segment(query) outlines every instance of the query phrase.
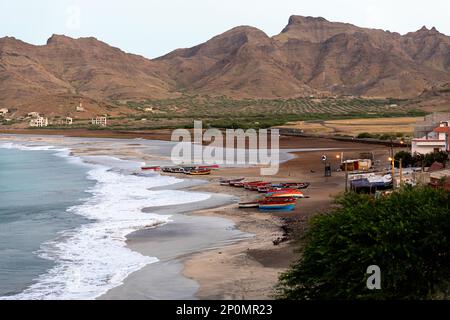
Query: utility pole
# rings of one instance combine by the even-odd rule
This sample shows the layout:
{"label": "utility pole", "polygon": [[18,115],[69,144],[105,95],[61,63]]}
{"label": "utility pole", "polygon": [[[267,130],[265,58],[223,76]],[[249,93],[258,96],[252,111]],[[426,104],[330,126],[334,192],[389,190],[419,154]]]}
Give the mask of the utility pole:
{"label": "utility pole", "polygon": [[345,191],[347,194],[348,190],[348,170],[347,165],[348,164],[344,163],[345,171]]}
{"label": "utility pole", "polygon": [[395,187],[395,160],[392,156],[390,159],[391,160],[392,168],[392,183],[394,189]]}
{"label": "utility pole", "polygon": [[348,170],[347,165],[344,161],[344,154],[345,153],[341,152],[341,155],[337,155],[336,158],[339,159],[340,159],[341,165],[342,166],[344,166],[345,174],[345,191],[347,194],[348,190]]}
{"label": "utility pole", "polygon": [[399,159],[399,167],[400,173],[399,171],[400,179],[400,186],[402,186],[403,177],[402,166],[402,159]]}

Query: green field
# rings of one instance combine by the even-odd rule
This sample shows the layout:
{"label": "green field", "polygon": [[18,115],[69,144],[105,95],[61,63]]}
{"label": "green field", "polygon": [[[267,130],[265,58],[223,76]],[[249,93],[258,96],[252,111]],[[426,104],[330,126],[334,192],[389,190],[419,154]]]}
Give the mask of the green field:
{"label": "green field", "polygon": [[[189,127],[194,120],[203,120],[205,126],[224,128],[264,128],[282,125],[290,121],[365,118],[421,116],[426,113],[407,106],[407,100],[389,99],[335,98],[318,99],[314,98],[280,99],[244,99],[238,100],[225,97],[196,96],[184,95],[182,97],[171,99],[137,101],[130,101],[122,102],[138,112],[132,116],[137,120],[145,118],[159,128],[170,127]],[[152,108],[153,112],[144,112],[148,108]]]}
{"label": "green field", "polygon": [[[411,107],[408,100],[388,99],[368,99],[351,97],[331,98],[261,99],[233,99],[224,96],[216,97],[185,94],[178,98],[166,99],[156,99],[137,101],[111,101],[115,106],[126,106],[133,111],[122,113],[115,117],[108,116],[108,126],[104,128],[90,126],[90,119],[74,119],[74,123],[70,128],[88,128],[94,130],[108,129],[121,130],[146,130],[159,129],[192,128],[194,120],[202,120],[204,128],[212,127],[219,128],[240,128],[245,129],[252,128],[257,129],[283,125],[290,122],[314,120],[362,119],[367,118],[415,117],[426,115],[423,111]],[[57,125],[53,125],[48,128],[62,129],[68,127]]]}

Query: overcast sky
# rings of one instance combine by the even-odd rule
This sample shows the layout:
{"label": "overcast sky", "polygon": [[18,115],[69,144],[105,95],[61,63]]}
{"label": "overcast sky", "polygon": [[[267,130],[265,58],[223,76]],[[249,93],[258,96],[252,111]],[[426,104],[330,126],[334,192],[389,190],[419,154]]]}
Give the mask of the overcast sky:
{"label": "overcast sky", "polygon": [[450,35],[450,1],[446,0],[284,0],[136,0],[44,0],[37,1],[22,0],[0,0],[0,37],[11,36],[33,44],[44,44],[52,34],[63,34],[73,37],[93,36],[125,51],[143,55],[150,58],[157,57],[178,48],[194,46],[237,25],[250,25],[258,28],[270,35],[278,34],[285,26],[290,15],[321,16],[329,20],[347,22],[361,26],[377,28],[404,33],[417,30],[424,25],[430,28],[434,26],[443,33]]}

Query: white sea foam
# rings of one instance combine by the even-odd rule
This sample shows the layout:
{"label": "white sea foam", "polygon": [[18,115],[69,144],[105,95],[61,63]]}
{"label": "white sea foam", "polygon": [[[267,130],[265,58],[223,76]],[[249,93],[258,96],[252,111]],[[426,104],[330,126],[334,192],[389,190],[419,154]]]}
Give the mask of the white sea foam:
{"label": "white sea foam", "polygon": [[[93,299],[121,284],[129,274],[138,270],[148,264],[158,261],[156,257],[147,257],[131,250],[126,247],[126,235],[136,230],[170,222],[170,216],[165,216],[142,212],[142,208],[155,206],[181,204],[205,200],[209,198],[208,194],[186,192],[174,190],[160,191],[150,191],[149,188],[173,184],[181,181],[175,178],[157,175],[149,177],[142,177],[116,172],[105,166],[93,165],[88,174],[88,178],[97,181],[96,185],[87,191],[93,195],[81,205],[68,208],[70,212],[92,219],[91,223],[85,224],[74,230],[61,232],[58,239],[43,244],[39,253],[41,257],[54,261],[56,265],[46,273],[40,276],[35,283],[21,293],[14,296],[2,297],[9,299]],[[42,150],[56,150],[59,155],[71,158],[76,162],[78,158],[69,156],[68,149],[54,149],[50,147],[28,147],[11,144],[5,147],[10,148]]]}

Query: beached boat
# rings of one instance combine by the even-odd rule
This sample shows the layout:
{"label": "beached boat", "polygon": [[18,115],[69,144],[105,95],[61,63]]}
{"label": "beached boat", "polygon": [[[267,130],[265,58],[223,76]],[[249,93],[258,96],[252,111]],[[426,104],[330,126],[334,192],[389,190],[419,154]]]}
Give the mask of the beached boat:
{"label": "beached boat", "polygon": [[257,183],[252,183],[244,185],[244,189],[245,188],[252,191],[257,191],[259,187],[269,186],[272,184],[269,182],[259,182]]}
{"label": "beached boat", "polygon": [[275,183],[264,185],[258,185],[257,191],[261,193],[265,193],[271,191],[280,191],[288,189],[305,189],[309,187],[311,183],[305,182],[296,182],[292,183]]}
{"label": "beached boat", "polygon": [[239,178],[235,179],[222,179],[219,181],[220,185],[225,186],[229,186],[230,184],[240,182],[244,180],[246,178]]}
{"label": "beached boat", "polygon": [[259,202],[259,207],[258,205],[259,210],[264,211],[278,211],[285,212],[294,210],[296,205],[296,199],[294,198],[281,198],[283,199],[269,197]]}
{"label": "beached boat", "polygon": [[244,187],[244,183],[246,183],[242,181],[238,181],[236,182],[230,182],[230,184],[228,185],[235,187],[242,187],[240,188]]}
{"label": "beached boat", "polygon": [[263,183],[263,181],[253,181],[251,182],[247,182],[243,183],[243,187],[246,189],[248,189],[253,186],[257,185],[261,183]]}
{"label": "beached boat", "polygon": [[287,189],[279,191],[277,190],[269,190],[266,195],[272,197],[289,197],[300,198],[304,198],[304,194],[300,191],[296,189]]}
{"label": "beached boat", "polygon": [[251,202],[247,202],[239,203],[239,208],[257,208],[259,207],[259,203],[258,201],[255,201]]}
{"label": "beached boat", "polygon": [[192,171],[198,170],[198,168],[196,167],[184,166],[186,167],[180,167],[182,168],[184,173],[187,174],[188,174]]}
{"label": "beached boat", "polygon": [[305,189],[309,187],[310,185],[310,183],[306,182],[290,182],[286,183],[280,183],[281,187],[285,188],[300,189]]}
{"label": "beached boat", "polygon": [[161,167],[159,166],[145,166],[141,167],[141,170],[144,171],[160,171],[161,169]]}
{"label": "beached boat", "polygon": [[221,167],[218,165],[204,165],[196,167],[199,169],[204,169],[217,170]]}
{"label": "beached boat", "polygon": [[209,175],[211,174],[211,170],[207,170],[201,169],[203,170],[197,169],[196,170],[192,170],[186,173],[189,175]]}
{"label": "beached boat", "polygon": [[163,170],[161,171],[168,173],[185,173],[184,169],[180,167],[164,167],[160,169]]}

